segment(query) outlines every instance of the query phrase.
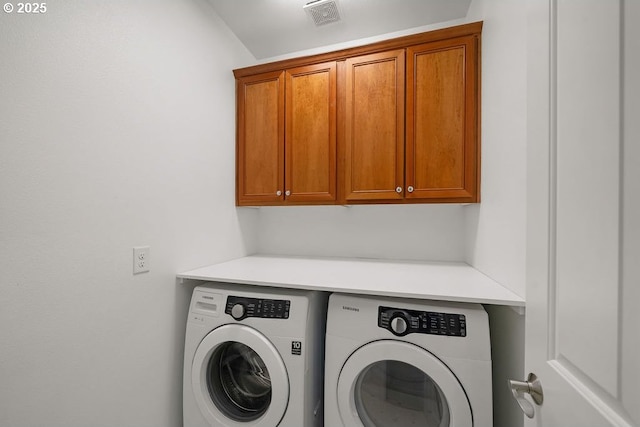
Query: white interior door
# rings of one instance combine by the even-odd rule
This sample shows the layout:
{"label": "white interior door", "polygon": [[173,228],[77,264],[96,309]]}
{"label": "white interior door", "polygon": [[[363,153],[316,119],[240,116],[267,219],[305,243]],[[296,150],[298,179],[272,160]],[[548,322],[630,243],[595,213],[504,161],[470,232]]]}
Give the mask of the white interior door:
{"label": "white interior door", "polygon": [[544,399],[527,426],[640,426],[640,335],[640,285],[640,112],[639,108],[640,4],[637,0],[529,0],[528,31],[528,207],[526,371],[535,373],[541,381]]}

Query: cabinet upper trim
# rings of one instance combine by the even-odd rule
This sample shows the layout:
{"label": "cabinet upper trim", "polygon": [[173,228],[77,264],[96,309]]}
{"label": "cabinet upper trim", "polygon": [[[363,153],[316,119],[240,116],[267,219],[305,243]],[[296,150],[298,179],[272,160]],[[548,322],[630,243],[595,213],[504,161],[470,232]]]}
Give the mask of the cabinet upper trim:
{"label": "cabinet upper trim", "polygon": [[233,70],[234,76],[239,78],[262,73],[281,70],[289,68],[329,61],[337,61],[344,60],[350,57],[407,47],[420,44],[465,36],[476,35],[479,39],[483,24],[483,21],[472,23],[396,38],[357,47],[351,48],[320,54],[267,63]]}

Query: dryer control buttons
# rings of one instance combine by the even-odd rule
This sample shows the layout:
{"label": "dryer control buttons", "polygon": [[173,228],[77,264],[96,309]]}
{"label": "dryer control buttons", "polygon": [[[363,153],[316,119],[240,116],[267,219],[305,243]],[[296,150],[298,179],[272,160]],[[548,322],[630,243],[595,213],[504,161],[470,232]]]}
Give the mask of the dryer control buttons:
{"label": "dryer control buttons", "polygon": [[462,337],[466,337],[466,319],[464,315],[448,313],[419,311],[415,310],[408,310],[397,308],[380,306],[378,312],[378,326],[388,330],[396,335],[401,336],[413,333]]}
{"label": "dryer control buttons", "polygon": [[225,313],[230,315],[236,320],[241,320],[247,318],[254,318],[289,319],[291,300],[277,300],[239,297],[235,296],[228,296],[225,308]]}
{"label": "dryer control buttons", "polygon": [[398,316],[391,319],[390,326],[391,331],[397,335],[401,335],[405,333],[407,330],[407,323],[405,319],[401,317]]}

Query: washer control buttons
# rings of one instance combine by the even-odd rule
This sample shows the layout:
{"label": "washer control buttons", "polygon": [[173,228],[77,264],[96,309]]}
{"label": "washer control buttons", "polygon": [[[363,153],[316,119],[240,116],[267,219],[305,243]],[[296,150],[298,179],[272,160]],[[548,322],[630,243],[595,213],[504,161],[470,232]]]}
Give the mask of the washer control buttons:
{"label": "washer control buttons", "polygon": [[231,310],[231,316],[235,319],[237,320],[242,319],[245,313],[245,307],[240,303],[234,304]]}
{"label": "washer control buttons", "polygon": [[289,319],[290,307],[291,303],[290,300],[278,300],[240,297],[234,296],[228,296],[225,309],[225,313],[230,315],[236,320],[241,320],[245,318],[251,318],[255,317],[260,318],[285,319]]}
{"label": "washer control buttons", "polygon": [[422,311],[380,306],[378,312],[378,326],[391,331],[394,335],[401,336],[413,333],[462,337],[466,337],[466,317],[461,314]]}

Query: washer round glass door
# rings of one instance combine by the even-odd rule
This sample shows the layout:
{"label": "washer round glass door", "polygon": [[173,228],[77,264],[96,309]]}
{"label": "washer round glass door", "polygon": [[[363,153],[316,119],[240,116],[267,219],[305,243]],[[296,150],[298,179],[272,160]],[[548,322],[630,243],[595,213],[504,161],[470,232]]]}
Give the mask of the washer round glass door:
{"label": "washer round glass door", "polygon": [[251,327],[241,325],[232,324],[222,326],[212,331],[203,339],[195,353],[192,366],[192,385],[196,401],[204,417],[213,425],[253,427],[277,425],[283,417],[287,407],[289,396],[289,383],[286,368],[277,350],[265,336]]}
{"label": "washer round glass door", "polygon": [[382,427],[419,425],[425,427],[473,427],[472,414],[466,394],[454,374],[437,358],[421,347],[405,342],[394,340],[383,340],[370,343],[356,350],[346,361],[338,379],[337,394],[339,413],[345,427]]}

